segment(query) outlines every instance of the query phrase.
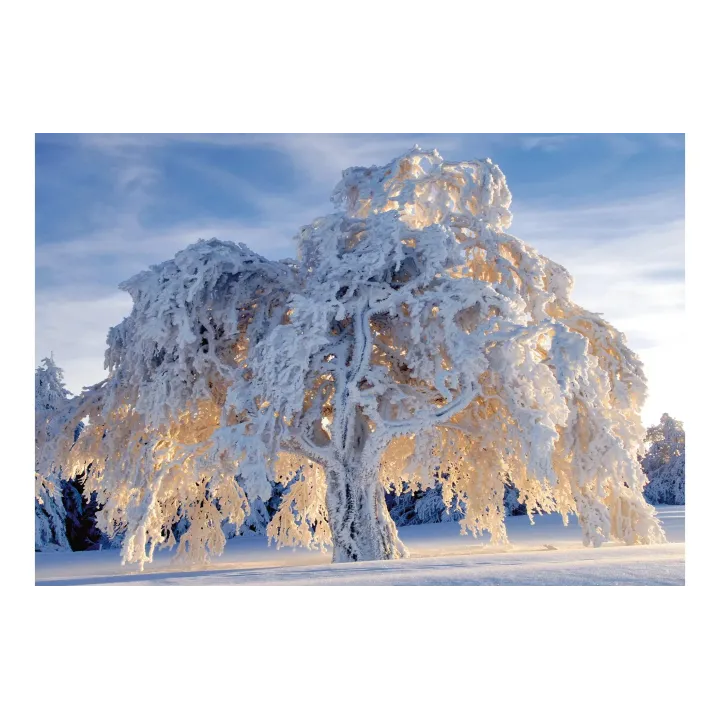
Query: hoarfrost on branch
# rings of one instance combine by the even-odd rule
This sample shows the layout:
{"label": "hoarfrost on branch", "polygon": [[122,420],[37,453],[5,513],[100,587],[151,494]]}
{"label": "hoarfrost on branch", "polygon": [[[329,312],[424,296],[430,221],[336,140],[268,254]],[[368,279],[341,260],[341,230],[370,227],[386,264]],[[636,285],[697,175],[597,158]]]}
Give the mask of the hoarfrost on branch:
{"label": "hoarfrost on branch", "polygon": [[[447,507],[460,497],[466,510],[460,529],[476,536],[487,530],[495,541],[505,541],[503,498],[510,481],[530,513],[550,510],[578,515],[586,545],[610,540],[646,544],[664,539],[653,510],[642,497],[644,477],[636,458],[645,438],[639,414],[647,392],[641,363],[614,327],[571,301],[572,279],[566,270],[509,233],[511,196],[503,174],[490,160],[452,163],[416,148],[385,166],[347,169],[333,196],[336,211],[299,230],[297,261],[274,262],[239,244],[214,239],[198,242],[123,284],[135,303],[131,315],[108,333],[107,379],[76,398],[63,420],[66,429],[86,415],[91,421],[77,441],[60,430],[44,455],[48,468],[59,461],[87,474],[86,484],[99,495],[101,529],[109,535],[123,527],[123,561],[146,563],[157,547],[178,544],[178,552],[194,562],[224,549],[223,522],[241,524],[254,498],[268,499],[275,481],[292,484],[268,532],[278,543],[332,546],[334,561],[389,559],[407,554],[385,505],[385,490],[441,486]],[[181,518],[186,532],[177,540],[172,530]]]}

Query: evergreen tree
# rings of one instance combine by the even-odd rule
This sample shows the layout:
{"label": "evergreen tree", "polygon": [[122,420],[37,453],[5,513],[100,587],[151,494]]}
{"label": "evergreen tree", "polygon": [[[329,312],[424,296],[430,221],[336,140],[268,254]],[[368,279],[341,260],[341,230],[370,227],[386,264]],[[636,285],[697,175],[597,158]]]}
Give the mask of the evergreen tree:
{"label": "evergreen tree", "polygon": [[63,503],[61,477],[57,471],[42,474],[38,473],[38,453],[51,436],[53,425],[59,413],[67,404],[70,394],[64,386],[62,370],[55,364],[54,358],[43,358],[35,373],[35,433],[36,455],[35,490],[35,551],[60,550],[71,550],[66,531],[66,513]]}
{"label": "evergreen tree", "polygon": [[[109,539],[97,528],[95,516],[98,509],[95,493],[91,493],[86,497],[83,492],[84,473],[70,478],[64,476],[61,468],[55,468],[45,476],[38,474],[36,457],[36,551],[52,549],[73,550],[73,551],[95,549],[111,545]],[[44,358],[36,371],[35,383],[36,403],[36,454],[51,441],[53,434],[57,432],[65,412],[71,407],[71,393],[65,388],[62,369],[51,358]],[[73,433],[73,441],[77,441],[84,427],[83,422],[78,422]]]}
{"label": "evergreen tree", "polygon": [[646,441],[649,445],[647,453],[642,460],[642,467],[648,478],[648,482],[643,491],[648,502],[655,504],[685,505],[685,434],[683,423],[664,413],[659,424],[648,428]]}

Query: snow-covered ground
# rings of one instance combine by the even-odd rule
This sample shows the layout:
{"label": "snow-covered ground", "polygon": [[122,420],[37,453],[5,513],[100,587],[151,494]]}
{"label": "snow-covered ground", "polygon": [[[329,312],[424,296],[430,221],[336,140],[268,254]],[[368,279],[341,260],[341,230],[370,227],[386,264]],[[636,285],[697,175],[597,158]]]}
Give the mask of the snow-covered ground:
{"label": "snow-covered ground", "polygon": [[79,553],[36,553],[36,585],[114,584],[213,585],[249,584],[254,585],[672,585],[685,585],[685,506],[661,506],[657,509],[670,543],[653,546],[630,546],[608,544],[598,549],[582,547],[580,530],[574,517],[566,528],[557,515],[537,516],[533,525],[524,517],[508,517],[507,524],[511,547],[495,547],[460,534],[456,522],[400,528],[401,538],[412,554],[408,560],[331,565],[329,553],[268,547],[266,538],[237,538],[230,541],[221,557],[203,566],[179,567],[168,552],[158,553],[155,560],[141,574],[136,567],[121,566],[117,550],[91,551]]}

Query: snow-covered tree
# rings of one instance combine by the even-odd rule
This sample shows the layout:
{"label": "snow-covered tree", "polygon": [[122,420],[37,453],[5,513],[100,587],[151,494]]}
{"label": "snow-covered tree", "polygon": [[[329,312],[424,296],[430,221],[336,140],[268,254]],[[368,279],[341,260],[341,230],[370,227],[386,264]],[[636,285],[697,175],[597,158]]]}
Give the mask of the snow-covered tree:
{"label": "snow-covered tree", "polygon": [[447,496],[447,486],[443,487],[443,483],[439,482],[426,490],[406,489],[399,493],[387,493],[386,498],[390,515],[393,520],[398,527],[409,525],[446,522],[458,522],[463,519],[465,512],[464,504],[457,495],[450,498],[443,496],[443,489]]}
{"label": "snow-covered tree", "polygon": [[[61,479],[58,473],[38,474],[38,457],[36,457],[35,488],[35,551],[58,550],[69,550],[70,546],[66,534],[66,513],[63,505]],[[52,434],[53,421],[67,404],[70,394],[64,386],[62,370],[57,366],[52,357],[43,359],[35,374],[35,421],[36,455],[40,452]]]}
{"label": "snow-covered tree", "polygon": [[[454,494],[448,486],[439,481],[435,486],[422,490],[403,488],[401,492],[387,492],[386,499],[391,517],[398,527],[409,525],[446,522],[459,522],[464,518],[466,508],[462,498]],[[506,516],[517,515],[527,515],[527,508],[519,500],[519,491],[512,483],[508,474],[505,480],[505,489],[503,501]]]}
{"label": "snow-covered tree", "polygon": [[649,446],[648,451],[642,461],[642,467],[649,479],[644,491],[646,499],[653,504],[685,505],[685,433],[682,422],[674,419],[666,413],[661,416],[660,424],[648,428],[646,440]]}
{"label": "snow-covered tree", "polygon": [[[71,408],[71,395],[64,385],[62,369],[50,358],[45,358],[36,373],[36,550],[58,549],[69,550],[97,549],[111,544],[110,540],[101,533],[96,525],[95,516],[98,507],[93,493],[86,497],[83,491],[84,476],[67,477],[59,467],[43,476],[37,472],[47,445],[52,445],[55,434],[61,431],[64,414]],[[73,433],[73,440],[77,440],[84,427],[81,421],[76,426]]]}
{"label": "snow-covered tree", "polygon": [[99,529],[96,522],[96,514],[98,509],[96,496],[94,492],[87,496],[84,491],[84,476],[78,476],[71,478],[63,478],[61,484],[63,505],[65,509],[66,517],[65,525],[67,538],[71,549],[75,551],[94,550],[106,547],[114,547],[119,546],[119,538],[108,539]]}
{"label": "snow-covered tree", "polygon": [[[503,497],[510,477],[529,513],[542,509],[577,514],[588,545],[614,539],[636,544],[663,540],[658,521],[642,494],[643,476],[636,457],[645,435],[638,414],[647,393],[641,364],[616,328],[570,301],[572,281],[567,271],[509,233],[511,196],[501,170],[489,160],[451,163],[416,148],[385,166],[347,169],[333,196],[335,211],[300,230],[297,261],[271,262],[238,243],[202,240],[123,284],[135,303],[131,315],[109,332],[106,359],[109,378],[85,392],[65,419],[68,427],[87,414],[91,422],[71,451],[68,437],[53,451],[78,471],[85,468],[101,503],[100,520],[106,533],[119,523],[127,526],[122,558],[142,564],[152,558],[155,547],[176,544],[171,528],[181,516],[188,522],[177,551],[195,560],[223,550],[223,522],[242,523],[253,498],[268,499],[275,479],[287,482],[301,472],[290,501],[282,504],[272,532],[280,542],[293,542],[290,526],[320,529],[320,541],[331,537],[335,562],[395,558],[406,554],[385,504],[385,490],[399,487],[430,488],[440,477],[445,497],[460,497],[465,506],[462,531],[505,539]],[[317,541],[314,533],[304,533],[301,542]]]}

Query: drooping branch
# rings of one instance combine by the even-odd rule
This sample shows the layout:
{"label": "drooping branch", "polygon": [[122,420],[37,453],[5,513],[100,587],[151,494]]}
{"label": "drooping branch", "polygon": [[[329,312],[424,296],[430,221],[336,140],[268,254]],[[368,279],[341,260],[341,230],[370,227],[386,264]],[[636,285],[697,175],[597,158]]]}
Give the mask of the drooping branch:
{"label": "drooping branch", "polygon": [[[90,417],[90,426],[76,446],[66,440],[49,442],[79,467],[93,465],[88,482],[102,496],[104,524],[127,527],[124,558],[145,563],[155,547],[177,543],[193,558],[223,549],[222,522],[241,520],[248,502],[269,497],[273,483],[288,471],[280,457],[289,452],[298,466],[313,463],[327,478],[293,490],[294,503],[308,502],[318,511],[323,491],[338,559],[397,558],[402,548],[382,502],[388,478],[422,484],[439,480],[450,496],[465,497],[466,531],[504,537],[500,495],[509,476],[526,506],[578,513],[589,544],[613,538],[647,543],[663,537],[653,512],[644,502],[637,454],[644,438],[639,413],[646,392],[642,366],[617,329],[571,302],[572,279],[567,271],[509,233],[511,196],[501,170],[490,161],[447,163],[437,154],[414,149],[383,167],[348,168],[334,194],[335,211],[299,230],[297,261],[271,262],[240,244],[203,240],[123,284],[133,299],[133,313],[108,334],[107,382],[85,393],[75,409]],[[179,516],[190,525],[180,540],[175,538]],[[296,537],[288,524],[277,532],[278,539]],[[317,517],[299,507],[297,517]]]}

